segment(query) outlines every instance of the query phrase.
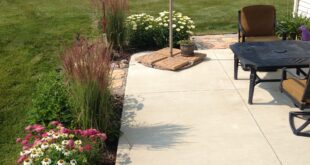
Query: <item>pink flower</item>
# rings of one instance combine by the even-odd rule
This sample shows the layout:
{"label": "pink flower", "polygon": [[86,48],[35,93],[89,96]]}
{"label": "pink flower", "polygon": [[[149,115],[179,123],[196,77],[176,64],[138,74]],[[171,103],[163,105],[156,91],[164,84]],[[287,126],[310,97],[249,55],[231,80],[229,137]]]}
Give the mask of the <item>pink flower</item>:
{"label": "pink flower", "polygon": [[25,131],[31,131],[32,129],[32,125],[27,125],[29,126],[25,127]]}
{"label": "pink flower", "polygon": [[82,131],[83,130],[78,129],[76,129],[72,131],[77,135],[81,135]]}
{"label": "pink flower", "polygon": [[68,133],[66,134],[71,133],[71,130],[66,128],[65,128],[63,128],[59,131],[62,133]]}
{"label": "pink flower", "polygon": [[26,158],[27,160],[27,156],[25,155],[22,156],[21,155],[17,161],[18,164],[22,163]]}
{"label": "pink flower", "polygon": [[44,133],[41,135],[43,138],[48,136],[48,134],[46,133]]}
{"label": "pink flower", "polygon": [[29,140],[32,136],[31,132],[30,134],[29,132],[25,137],[26,140]]}
{"label": "pink flower", "polygon": [[34,141],[33,145],[36,146],[41,144],[42,142],[42,141],[38,139]]}
{"label": "pink flower", "polygon": [[20,143],[22,141],[21,138],[17,138],[16,141],[16,143]]}
{"label": "pink flower", "polygon": [[21,144],[24,146],[28,144],[28,140],[24,139],[25,140],[22,140]]}
{"label": "pink flower", "polygon": [[84,147],[85,152],[86,151],[90,151],[91,150],[91,146],[88,144],[87,143]]}
{"label": "pink flower", "polygon": [[72,149],[73,147],[74,149],[74,141],[71,139],[70,139],[67,144],[67,147]]}
{"label": "pink flower", "polygon": [[107,139],[107,135],[105,133],[101,133],[97,135],[100,139],[101,141],[105,141]]}
{"label": "pink flower", "polygon": [[45,129],[42,125],[36,124],[32,126],[33,131],[38,132],[38,133],[45,130]]}
{"label": "pink flower", "polygon": [[49,125],[57,126],[62,123],[58,122],[60,121],[53,121],[49,123],[51,124]]}
{"label": "pink flower", "polygon": [[79,147],[79,151],[82,152],[84,151],[84,148],[83,147]]}
{"label": "pink flower", "polygon": [[27,144],[23,146],[23,150],[27,150],[31,148],[32,146],[29,144]]}

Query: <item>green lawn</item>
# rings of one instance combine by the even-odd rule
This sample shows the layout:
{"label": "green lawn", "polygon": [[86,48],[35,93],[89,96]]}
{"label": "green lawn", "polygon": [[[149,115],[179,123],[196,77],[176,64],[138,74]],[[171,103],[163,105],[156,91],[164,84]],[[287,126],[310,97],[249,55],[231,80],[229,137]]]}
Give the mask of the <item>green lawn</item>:
{"label": "green lawn", "polygon": [[[43,74],[56,68],[59,64],[58,58],[64,46],[72,42],[75,33],[80,33],[89,37],[98,35],[96,27],[93,23],[91,9],[88,0],[0,0],[0,165],[6,165],[15,164],[15,160],[18,156],[19,150],[19,146],[15,145],[15,138],[21,134],[22,129],[25,125],[25,121],[27,110],[30,106],[31,98],[37,79]],[[191,1],[183,0],[175,1],[175,9],[184,13],[192,17],[196,23],[198,32],[201,33],[213,33],[236,32],[236,12],[242,6],[255,3],[261,3],[268,2],[268,0],[197,0]],[[146,12],[154,15],[161,11],[168,9],[168,0],[130,0],[131,13],[135,13]],[[285,0],[273,0],[278,10],[278,15],[285,15],[291,13],[293,0],[289,0],[288,6]]]}
{"label": "green lawn", "polygon": [[38,77],[44,73],[54,69],[59,65],[58,58],[63,46],[73,41],[75,33],[79,32],[87,36],[94,34],[95,28],[92,23],[89,4],[87,0],[1,0],[0,3],[0,165],[16,164],[15,159],[19,153],[19,146],[15,145],[15,140],[25,125],[25,119],[27,110],[30,106],[32,93]]}
{"label": "green lawn", "polygon": [[[292,13],[294,0],[175,0],[174,5],[176,11],[179,11],[186,15],[192,17],[196,24],[197,28],[196,30],[197,34],[207,34],[230,33],[236,33],[237,25],[237,11],[243,6],[254,4],[270,4],[275,6],[277,10],[277,17],[285,16]],[[130,9],[132,14],[144,12],[152,15],[156,16],[158,12],[169,9],[169,0],[130,0]]]}

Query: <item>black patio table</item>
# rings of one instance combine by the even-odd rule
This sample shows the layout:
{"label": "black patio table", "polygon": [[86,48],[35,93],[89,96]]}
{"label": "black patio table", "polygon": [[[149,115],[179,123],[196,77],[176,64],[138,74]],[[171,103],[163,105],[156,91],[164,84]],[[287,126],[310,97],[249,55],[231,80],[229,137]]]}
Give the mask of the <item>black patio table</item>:
{"label": "black patio table", "polygon": [[234,52],[234,79],[238,79],[238,70],[239,62],[243,69],[249,69],[251,73],[250,74],[250,81],[248,101],[249,105],[253,103],[253,98],[255,84],[256,85],[261,82],[272,82],[281,81],[281,79],[262,79],[257,75],[256,71],[267,71],[279,69],[284,68],[294,68],[298,69],[298,72],[305,74],[300,68],[309,67],[310,61],[310,42],[302,41],[272,41],[268,42],[251,42],[237,43],[230,45],[230,49]]}

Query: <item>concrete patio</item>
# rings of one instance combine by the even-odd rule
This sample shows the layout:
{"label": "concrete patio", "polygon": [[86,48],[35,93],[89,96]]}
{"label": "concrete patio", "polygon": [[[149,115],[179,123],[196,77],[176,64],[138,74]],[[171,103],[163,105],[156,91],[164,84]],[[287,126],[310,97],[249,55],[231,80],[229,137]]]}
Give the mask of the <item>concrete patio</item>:
{"label": "concrete patio", "polygon": [[[207,54],[207,58],[200,64],[189,69],[177,72],[166,71],[149,68],[135,62],[134,58],[146,53],[137,54],[133,56],[129,66],[125,96],[122,128],[123,134],[120,139],[117,156],[117,164],[122,165],[130,164],[137,165],[202,165],[206,164],[217,165],[227,164],[232,165],[301,165],[310,164],[310,139],[293,135],[290,129],[288,119],[288,113],[298,109],[293,106],[289,99],[278,91],[279,83],[263,83],[256,86],[254,96],[254,105],[247,105],[249,79],[249,72],[239,71],[239,80],[233,80],[233,55],[229,49],[210,49],[198,51]],[[280,77],[280,72],[273,73],[260,73],[260,77]]]}

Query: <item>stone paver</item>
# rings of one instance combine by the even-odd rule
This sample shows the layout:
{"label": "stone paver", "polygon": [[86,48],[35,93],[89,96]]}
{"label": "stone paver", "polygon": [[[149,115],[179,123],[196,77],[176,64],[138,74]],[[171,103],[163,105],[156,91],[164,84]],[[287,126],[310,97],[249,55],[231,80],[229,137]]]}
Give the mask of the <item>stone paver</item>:
{"label": "stone paver", "polygon": [[[278,91],[278,84],[274,83],[266,83],[258,85],[255,90],[253,105],[247,105],[248,83],[249,72],[240,71],[240,80],[232,80],[233,63],[231,51],[227,49],[210,49],[201,51],[207,54],[207,58],[201,64],[189,69],[176,72],[158,70],[146,67],[131,60],[129,66],[122,120],[122,128],[123,134],[119,142],[117,160],[116,164],[123,165],[129,164],[136,165],[162,165],[166,164],[187,165],[199,165],[203,164],[222,165],[230,165],[234,164],[243,165],[302,165],[309,164],[310,142],[309,138],[294,136],[290,130],[288,120],[288,111],[296,110],[289,99]],[[279,71],[274,73],[259,73],[263,76],[275,77],[280,75]],[[139,53],[135,57],[145,54]]]}

